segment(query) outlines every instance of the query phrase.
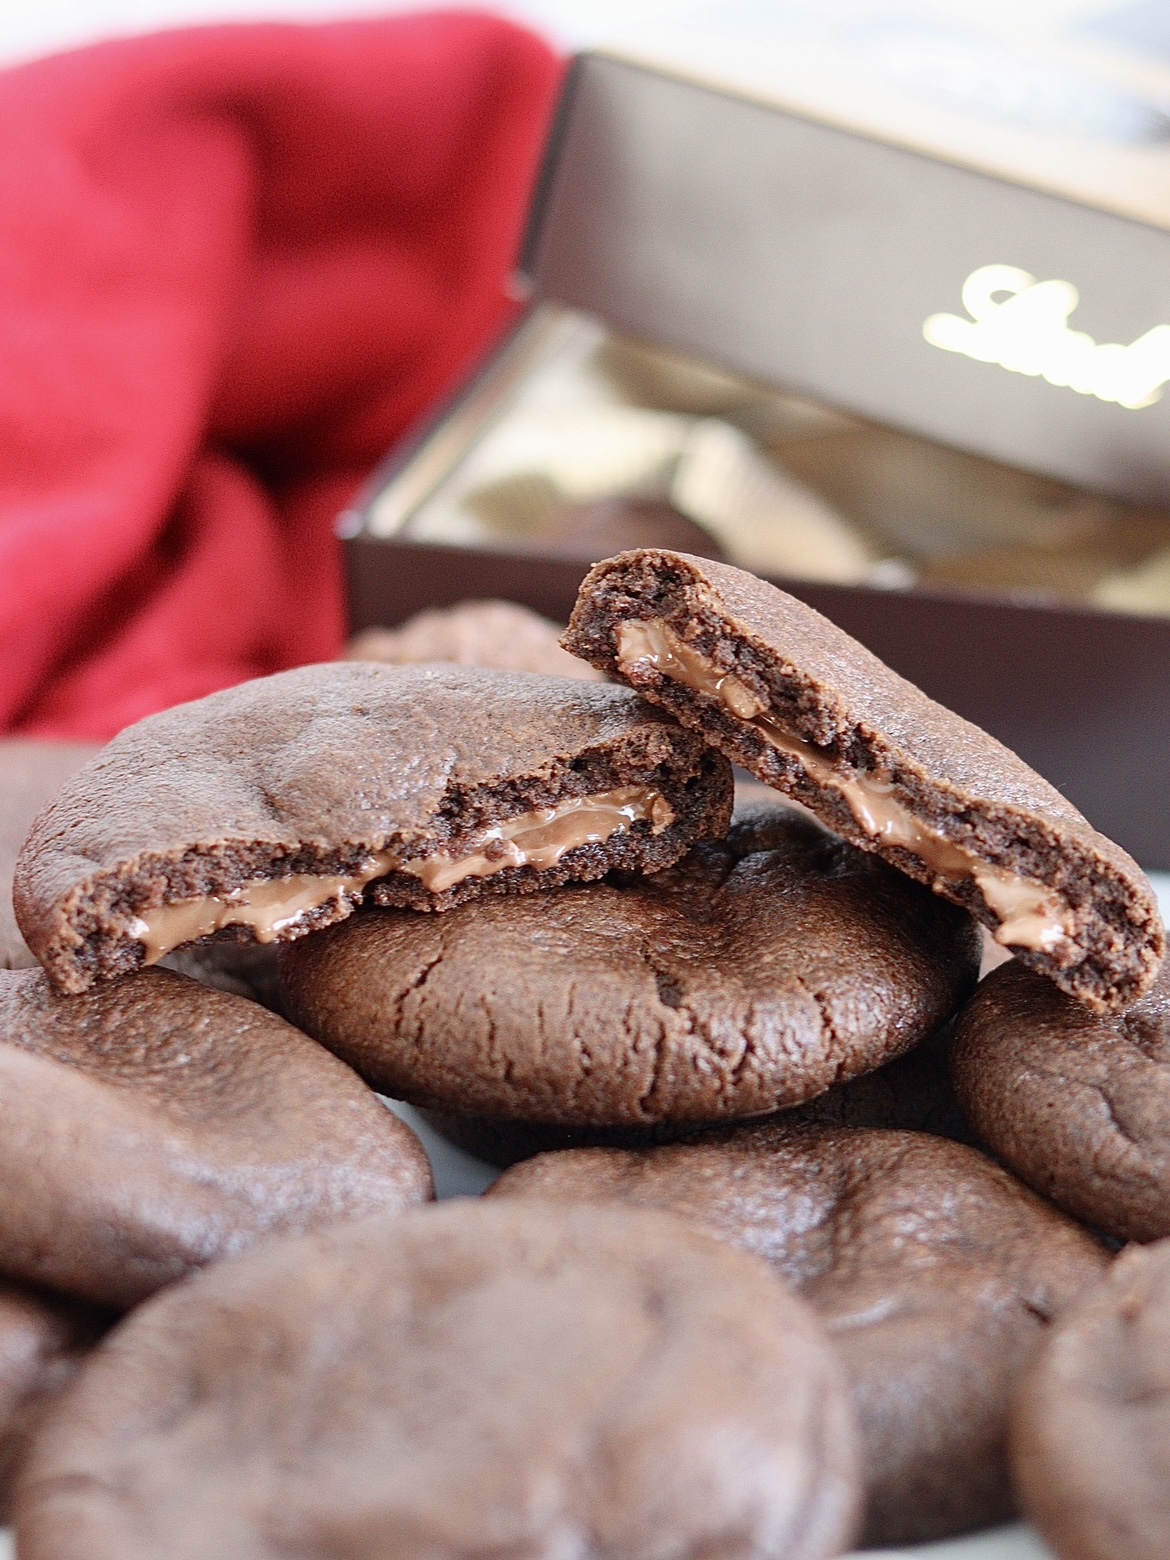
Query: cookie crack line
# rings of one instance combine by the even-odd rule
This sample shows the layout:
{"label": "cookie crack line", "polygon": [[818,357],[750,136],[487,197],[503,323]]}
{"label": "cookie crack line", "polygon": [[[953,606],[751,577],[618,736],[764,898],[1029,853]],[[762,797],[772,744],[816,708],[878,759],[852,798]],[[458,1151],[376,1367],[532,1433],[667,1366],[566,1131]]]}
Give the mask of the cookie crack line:
{"label": "cookie crack line", "polygon": [[1021,1295],[1017,1297],[1020,1307],[1029,1314],[1039,1323],[1046,1328],[1051,1326],[1054,1320],[1053,1310],[1045,1308],[1035,1301]]}
{"label": "cookie crack line", "polygon": [[811,1003],[817,1012],[821,1030],[822,1048],[827,1038],[827,1055],[832,1058],[833,1072],[830,1085],[840,1082],[844,1066],[840,1037],[831,1018],[827,1000],[821,990],[813,988],[804,977],[797,975],[795,979],[795,984]]}
{"label": "cookie crack line", "polygon": [[1102,1086],[1094,1091],[1103,1105],[1113,1126],[1118,1134],[1135,1152],[1144,1163],[1146,1156],[1145,1147],[1118,1115],[1116,1106],[1107,1087]]}
{"label": "cookie crack line", "polygon": [[428,982],[432,973],[443,961],[446,955],[446,950],[441,950],[438,954],[434,955],[421,966],[410,987],[411,992],[420,991]]}
{"label": "cookie crack line", "polygon": [[[1041,1080],[1045,1083],[1050,1097],[1075,1094],[1090,1104],[1095,1101],[1104,1112],[1118,1135],[1144,1168],[1147,1163],[1149,1145],[1136,1138],[1119,1117],[1105,1081],[1099,1082],[1070,1078],[1066,1070],[1060,1070],[1032,1060],[1027,1069],[1027,1078]],[[1096,1165],[1098,1173],[1108,1176],[1112,1174],[1102,1166]]]}
{"label": "cookie crack line", "polygon": [[[659,1119],[652,1106],[661,1089],[669,1047],[665,1016],[659,1014],[650,1040],[651,1048],[648,1060],[650,1071],[648,1084],[637,1096],[635,1103],[636,1115],[646,1122],[651,1123]],[[628,1033],[636,1033],[636,998],[631,996],[627,999],[624,1024],[620,1030]]]}
{"label": "cookie crack line", "polygon": [[477,1005],[482,1013],[486,1029],[486,1046],[488,1055],[492,1058],[504,1086],[511,1086],[515,1079],[516,1069],[514,1059],[508,1055],[505,1047],[501,1045],[499,1027],[493,1003],[487,993],[483,993]]}
{"label": "cookie crack line", "polygon": [[[395,1031],[404,1036],[410,1035],[411,1031],[406,1022],[406,1006],[409,998],[424,986],[432,971],[444,958],[446,950],[440,949],[439,953],[428,957],[413,971],[407,980],[399,982],[392,994],[392,1008]],[[421,1037],[422,1025],[417,1025],[411,1038],[416,1045]],[[284,978],[282,965],[282,986]]]}
{"label": "cookie crack line", "polygon": [[732,1090],[739,1087],[749,1066],[757,1062],[759,1051],[749,1032],[751,1027],[751,1008],[743,1027],[743,1042],[740,1054],[728,1073],[728,1085]]}
{"label": "cookie crack line", "polygon": [[647,967],[654,982],[657,1001],[660,1006],[678,1014],[686,1025],[689,1035],[695,1032],[697,1020],[695,1012],[686,1000],[683,979],[661,961],[658,948],[651,942],[647,940],[640,942],[637,952],[639,960]]}

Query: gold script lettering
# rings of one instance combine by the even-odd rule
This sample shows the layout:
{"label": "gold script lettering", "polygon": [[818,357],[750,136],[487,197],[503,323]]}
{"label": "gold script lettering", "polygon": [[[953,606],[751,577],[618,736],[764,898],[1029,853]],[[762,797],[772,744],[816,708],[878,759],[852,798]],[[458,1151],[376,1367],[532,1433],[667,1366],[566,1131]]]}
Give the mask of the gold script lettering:
{"label": "gold script lettering", "polygon": [[1087,333],[1070,329],[1067,321],[1080,301],[1075,285],[1058,279],[1041,281],[1017,267],[992,263],[974,270],[963,285],[962,300],[970,318],[947,313],[932,314],[922,325],[923,337],[933,346],[988,363],[1130,409],[1146,407],[1160,399],[1162,386],[1170,380],[1170,325],[1158,324],[1128,346],[1112,343],[1097,344]]}

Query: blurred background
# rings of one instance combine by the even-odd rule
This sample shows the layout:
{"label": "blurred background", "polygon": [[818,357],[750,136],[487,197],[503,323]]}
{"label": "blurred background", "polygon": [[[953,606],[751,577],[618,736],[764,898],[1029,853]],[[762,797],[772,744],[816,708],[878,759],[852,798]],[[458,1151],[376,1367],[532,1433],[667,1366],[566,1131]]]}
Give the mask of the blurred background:
{"label": "blurred background", "polygon": [[[1154,0],[960,0],[718,0],[513,0],[485,7],[534,26],[565,47],[577,47],[653,29],[666,32],[697,17],[710,17],[729,32],[747,26],[844,29],[879,22],[898,25],[902,35],[867,40],[876,66],[932,82],[936,91],[975,92],[993,65],[1006,66],[1007,54],[996,60],[985,51],[989,42],[1014,54],[1016,68],[997,90],[1022,113],[1054,112],[1062,95],[1059,72],[1028,69],[1028,51],[1058,40],[1073,52],[1088,50],[1102,55],[1119,46],[1170,54],[1170,6]],[[421,8],[388,0],[47,0],[35,5],[10,2],[0,9],[0,53],[8,62],[105,38],[165,26],[229,19],[296,18],[308,21],[343,15],[373,15]],[[1064,111],[1076,112],[1070,93]],[[1103,111],[1099,100],[1089,108]]]}
{"label": "blurred background", "polygon": [[[1037,188],[994,229],[973,208],[998,185],[952,183],[951,230],[968,223],[945,265],[937,210],[909,188],[878,212],[867,182],[849,210],[807,210],[745,138],[710,137],[731,173],[702,184],[701,158],[641,155],[667,139],[632,117],[600,212],[561,226],[567,252],[613,247],[618,281],[654,274],[657,285],[559,291],[539,274],[527,346],[488,383],[469,376],[515,320],[522,292],[508,283],[559,70],[540,42],[512,34],[512,76],[484,37],[442,67],[432,22],[388,25],[415,37],[412,68],[397,73],[350,39],[345,93],[314,92],[329,76],[321,37],[229,38],[161,40],[17,73],[4,100],[15,197],[0,211],[0,304],[8,308],[9,410],[0,405],[0,471],[15,494],[0,513],[0,730],[100,740],[149,711],[282,666],[336,655],[353,632],[398,629],[416,612],[494,596],[563,622],[586,564],[630,545],[670,545],[720,558],[791,586],[930,693],[1013,746],[1150,867],[1170,868],[1170,721],[1163,690],[1170,653],[1170,363],[1148,400],[1130,403],[987,353],[961,368],[921,339],[932,320],[969,333],[962,279],[1011,272],[1014,303],[1064,297],[1062,316],[1040,319],[1042,345],[1116,354],[1170,324],[1170,2],[1159,0],[499,0],[482,8],[531,27],[563,54],[603,44],[749,104],[767,102]],[[10,0],[0,7],[0,65],[191,23],[376,18],[423,8],[395,0]],[[815,249],[810,286],[753,265],[807,218]],[[871,329],[915,266],[922,284],[905,328]],[[470,414],[425,436],[424,423],[470,383]],[[651,304],[686,272],[699,281],[663,318]],[[936,419],[942,373],[960,373],[950,427]],[[221,164],[209,124],[233,121],[236,150]],[[638,177],[641,206],[624,223],[607,220]],[[677,202],[677,232],[642,219]],[[855,363],[868,363],[873,394],[853,394]],[[751,350],[788,311],[773,353]],[[822,298],[816,329],[792,298]],[[893,243],[880,276],[871,264],[880,234]],[[414,464],[370,474],[393,448]],[[832,329],[856,303],[861,334]],[[250,180],[254,211],[237,204],[235,179]],[[788,354],[807,334],[813,364]],[[733,342],[735,310],[752,324]]]}

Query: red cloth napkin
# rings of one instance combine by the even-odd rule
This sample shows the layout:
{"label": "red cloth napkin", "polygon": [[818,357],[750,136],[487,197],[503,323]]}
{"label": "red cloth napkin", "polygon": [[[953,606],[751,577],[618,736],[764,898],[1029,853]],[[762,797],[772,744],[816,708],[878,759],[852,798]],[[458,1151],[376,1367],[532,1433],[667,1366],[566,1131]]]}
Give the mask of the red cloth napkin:
{"label": "red cloth napkin", "polygon": [[561,68],[539,39],[491,17],[449,13],[315,27],[267,25],[202,28],[112,43],[27,65],[0,78],[0,730],[102,739],[148,712],[284,666],[334,656],[343,638],[344,610],[334,519],[361,478],[410,423],[460,378],[510,317],[504,290]]}

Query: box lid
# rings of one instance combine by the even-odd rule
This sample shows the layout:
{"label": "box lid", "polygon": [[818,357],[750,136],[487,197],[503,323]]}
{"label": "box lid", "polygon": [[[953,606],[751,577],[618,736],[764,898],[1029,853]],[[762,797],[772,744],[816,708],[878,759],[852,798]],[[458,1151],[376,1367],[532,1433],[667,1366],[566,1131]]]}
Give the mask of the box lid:
{"label": "box lid", "polygon": [[817,114],[725,66],[707,72],[680,48],[671,66],[599,50],[579,56],[569,77],[534,208],[523,266],[535,294],[599,314],[621,331],[916,434],[1114,496],[1170,504],[1170,146],[1161,142],[1077,161],[1075,137],[1061,162],[1048,147],[1039,161],[991,135],[981,159],[979,136],[914,135],[912,124],[859,92],[855,112],[822,94]]}

